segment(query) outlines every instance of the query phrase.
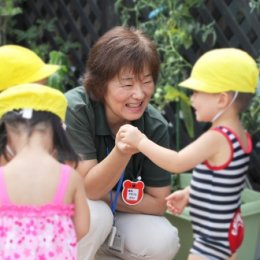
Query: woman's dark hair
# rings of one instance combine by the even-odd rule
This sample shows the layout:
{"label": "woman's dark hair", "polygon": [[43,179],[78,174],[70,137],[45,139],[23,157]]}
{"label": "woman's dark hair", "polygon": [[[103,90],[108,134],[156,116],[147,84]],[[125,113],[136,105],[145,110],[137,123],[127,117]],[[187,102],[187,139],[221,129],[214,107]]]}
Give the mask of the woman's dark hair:
{"label": "woman's dark hair", "polygon": [[59,117],[51,112],[41,111],[33,111],[32,118],[28,119],[23,118],[22,115],[21,110],[15,110],[10,112],[9,112],[4,115],[1,120],[0,127],[0,154],[5,155],[7,142],[7,135],[6,130],[5,123],[11,126],[16,127],[22,124],[26,126],[29,131],[29,136],[33,131],[35,126],[41,123],[49,124],[51,126],[53,133],[53,143],[54,147],[57,151],[59,158],[65,158],[70,161],[74,162],[75,166],[77,166],[79,159],[79,157],[72,147],[69,141],[63,128],[62,123]]}
{"label": "woman's dark hair", "polygon": [[121,26],[117,26],[105,33],[94,45],[90,50],[86,66],[87,68],[84,79],[84,86],[86,91],[91,97],[97,101],[103,101],[107,90],[107,83],[122,71],[121,70],[126,68],[131,70],[136,75],[141,75],[146,65],[151,73],[154,83],[156,84],[159,72],[160,62],[159,56],[154,42],[141,31],[134,28],[129,28]]}

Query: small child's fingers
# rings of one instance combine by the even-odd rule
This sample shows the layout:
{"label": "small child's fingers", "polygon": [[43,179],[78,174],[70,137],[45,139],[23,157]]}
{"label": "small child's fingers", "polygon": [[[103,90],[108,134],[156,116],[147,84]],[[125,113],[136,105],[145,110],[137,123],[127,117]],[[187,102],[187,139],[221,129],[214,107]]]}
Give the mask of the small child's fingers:
{"label": "small child's fingers", "polygon": [[173,211],[174,216],[175,215],[177,215],[181,214],[181,210],[180,209],[175,207]]}
{"label": "small child's fingers", "polygon": [[172,201],[167,201],[166,204],[167,207],[172,209],[173,207],[174,209],[174,204],[173,206]]}
{"label": "small child's fingers", "polygon": [[172,194],[169,195],[164,199],[168,201],[171,200],[175,200],[176,196],[173,192]]}
{"label": "small child's fingers", "polygon": [[181,213],[180,209],[179,209],[175,207],[168,207],[168,210],[174,215],[180,215]]}

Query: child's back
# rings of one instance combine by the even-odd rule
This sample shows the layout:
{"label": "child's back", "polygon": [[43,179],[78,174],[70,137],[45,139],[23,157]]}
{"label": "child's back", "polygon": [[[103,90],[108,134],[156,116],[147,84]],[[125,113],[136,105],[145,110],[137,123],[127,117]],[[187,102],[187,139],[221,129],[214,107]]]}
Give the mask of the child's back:
{"label": "child's back", "polygon": [[4,155],[7,145],[13,155],[13,159],[0,169],[0,259],[76,259],[76,251],[77,241],[87,233],[89,228],[89,211],[86,201],[85,193],[82,181],[78,173],[69,166],[59,163],[55,156],[60,152],[67,156],[72,162],[77,163],[77,156],[69,144],[62,126],[66,109],[66,98],[58,91],[38,84],[27,84],[11,88],[0,93],[0,153]]}
{"label": "child's back", "polygon": [[[14,259],[18,258],[23,259],[48,259],[52,257],[55,259],[76,259],[76,247],[77,239],[72,218],[74,207],[72,203],[75,190],[74,183],[70,181],[71,177],[71,167],[57,163],[53,158],[42,158],[37,161],[37,156],[32,153],[32,158],[28,157],[23,160],[19,155],[9,164],[5,167],[0,167],[0,232],[0,253],[1,259]],[[43,157],[49,157],[47,156],[43,154]]]}

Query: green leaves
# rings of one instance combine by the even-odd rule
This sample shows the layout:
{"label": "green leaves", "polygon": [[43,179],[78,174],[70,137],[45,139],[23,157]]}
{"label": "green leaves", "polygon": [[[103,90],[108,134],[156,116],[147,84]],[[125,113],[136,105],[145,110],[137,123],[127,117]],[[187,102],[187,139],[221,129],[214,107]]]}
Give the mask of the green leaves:
{"label": "green leaves", "polygon": [[15,7],[15,5],[20,1],[16,0],[1,0],[0,5],[0,45],[2,45],[6,44],[8,31],[7,28],[11,21],[11,18],[16,15],[22,13],[22,9],[18,7]]}
{"label": "green leaves", "polygon": [[177,88],[179,87],[175,87],[168,85],[164,87],[166,92],[165,97],[166,101],[175,101],[180,103],[180,111],[178,111],[179,115],[179,116],[184,122],[187,131],[189,136],[194,139],[194,120],[190,101],[189,97],[186,95],[184,91],[181,91]]}
{"label": "green leaves", "polygon": [[1,0],[0,7],[0,16],[12,16],[16,15],[20,13],[22,13],[22,9],[18,7],[15,7],[15,5],[17,1],[13,0]]}
{"label": "green leaves", "polygon": [[71,71],[70,70],[70,65],[68,61],[68,58],[66,54],[60,51],[51,51],[49,55],[50,56],[49,63],[52,64],[60,65],[60,69],[55,73],[49,77],[47,84],[47,85],[57,89],[63,92],[67,91],[66,90],[66,85],[68,85],[70,78]]}
{"label": "green leaves", "polygon": [[245,128],[247,129],[251,136],[253,136],[259,132],[260,132],[260,96],[255,95],[250,105],[246,111],[241,114],[241,120]]}

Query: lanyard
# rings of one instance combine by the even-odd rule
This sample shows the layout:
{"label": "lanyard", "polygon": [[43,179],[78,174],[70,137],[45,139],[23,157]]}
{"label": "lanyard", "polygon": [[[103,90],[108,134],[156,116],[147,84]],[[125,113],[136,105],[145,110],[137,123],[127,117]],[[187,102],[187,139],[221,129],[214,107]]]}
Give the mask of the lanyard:
{"label": "lanyard", "polygon": [[118,185],[117,183],[116,193],[114,199],[112,197],[112,191],[110,191],[110,202],[111,200],[110,206],[113,214],[115,214],[117,204],[118,200],[118,195],[119,197],[120,190],[122,186],[122,184],[124,177],[124,171],[123,171],[119,180]]}
{"label": "lanyard", "polygon": [[[116,208],[117,204],[120,191],[120,189],[121,189],[124,177],[125,171],[123,171],[121,175],[118,183],[116,189],[116,193],[114,199],[112,196],[112,191],[110,191],[110,205],[113,215],[115,215]],[[107,147],[106,151],[107,149],[107,156],[109,153],[109,151]]]}

